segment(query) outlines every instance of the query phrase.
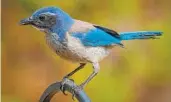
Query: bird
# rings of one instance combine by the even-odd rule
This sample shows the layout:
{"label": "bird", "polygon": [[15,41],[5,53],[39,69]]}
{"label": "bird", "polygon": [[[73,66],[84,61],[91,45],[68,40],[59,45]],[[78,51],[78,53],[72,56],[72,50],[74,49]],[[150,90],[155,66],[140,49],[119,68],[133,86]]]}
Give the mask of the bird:
{"label": "bird", "polygon": [[[108,56],[112,49],[116,46],[124,47],[123,43],[121,42],[125,40],[148,39],[156,39],[164,33],[160,31],[144,31],[122,32],[117,32],[109,28],[98,25],[72,18],[70,15],[58,7],[53,6],[49,6],[47,7],[43,7],[37,10],[29,17],[21,20],[20,23],[22,25],[30,25],[39,30],[45,33],[45,36],[46,42],[53,51],[60,57],[73,62],[79,63],[79,66],[74,70],[65,76],[64,77],[64,78],[68,78],[70,77],[85,66],[88,62],[92,64],[93,71],[92,72],[85,81],[78,86],[78,87],[82,89],[99,73],[100,67],[99,62],[105,58],[107,56]],[[64,89],[61,90],[64,91]]]}

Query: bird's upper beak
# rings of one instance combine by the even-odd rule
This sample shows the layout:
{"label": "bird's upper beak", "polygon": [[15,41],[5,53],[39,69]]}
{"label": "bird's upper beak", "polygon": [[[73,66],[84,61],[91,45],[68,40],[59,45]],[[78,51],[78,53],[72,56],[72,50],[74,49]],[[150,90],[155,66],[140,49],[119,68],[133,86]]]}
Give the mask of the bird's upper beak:
{"label": "bird's upper beak", "polygon": [[33,20],[29,18],[26,18],[20,21],[21,26],[22,25],[29,25],[33,23]]}

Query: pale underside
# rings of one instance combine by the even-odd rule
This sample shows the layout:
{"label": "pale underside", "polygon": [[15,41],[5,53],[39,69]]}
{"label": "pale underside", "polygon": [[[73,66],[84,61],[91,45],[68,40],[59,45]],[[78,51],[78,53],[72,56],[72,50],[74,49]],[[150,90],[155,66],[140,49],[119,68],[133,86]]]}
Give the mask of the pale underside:
{"label": "pale underside", "polygon": [[111,48],[105,47],[86,47],[82,45],[80,41],[76,38],[72,37],[71,35],[67,33],[66,40],[67,38],[67,40],[61,43],[62,42],[58,41],[58,37],[57,34],[53,33],[54,34],[46,34],[46,39],[47,43],[53,51],[62,58],[69,60],[73,62],[85,63],[88,62],[98,62],[103,59],[103,58],[109,54],[109,49]]}

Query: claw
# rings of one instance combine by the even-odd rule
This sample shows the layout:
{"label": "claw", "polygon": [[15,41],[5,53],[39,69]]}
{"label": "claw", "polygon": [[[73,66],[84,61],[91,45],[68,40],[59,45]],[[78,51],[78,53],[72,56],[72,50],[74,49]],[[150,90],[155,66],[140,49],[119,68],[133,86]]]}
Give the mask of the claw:
{"label": "claw", "polygon": [[71,91],[72,95],[72,98],[75,102],[75,98],[74,100],[75,96],[75,90],[74,89],[76,88],[72,88],[72,93]]}
{"label": "claw", "polygon": [[75,92],[73,92],[72,94],[72,98],[75,102],[75,98],[74,100],[75,96]]}
{"label": "claw", "polygon": [[65,85],[61,85],[60,89],[64,95],[68,95],[66,94],[66,90],[64,86]]}
{"label": "claw", "polygon": [[66,79],[65,81],[66,78],[63,78],[63,81],[62,81],[60,89],[64,95],[68,95],[66,93],[66,90],[64,86],[66,82]]}
{"label": "claw", "polygon": [[[67,95],[66,92],[66,88],[64,86],[66,82],[66,78],[67,80],[68,78],[69,77],[64,77],[62,82],[61,85],[60,90],[64,93],[62,94]],[[70,80],[73,82],[75,81],[72,79],[68,79]]]}
{"label": "claw", "polygon": [[72,99],[74,100],[76,99],[74,99],[76,95],[75,92],[76,91],[82,90],[83,89],[83,85],[78,85],[80,86],[75,87],[71,90],[74,90],[70,93],[72,93]]}
{"label": "claw", "polygon": [[64,85],[65,84],[61,85],[60,89],[64,95],[68,95],[66,94],[66,90],[64,86]]}

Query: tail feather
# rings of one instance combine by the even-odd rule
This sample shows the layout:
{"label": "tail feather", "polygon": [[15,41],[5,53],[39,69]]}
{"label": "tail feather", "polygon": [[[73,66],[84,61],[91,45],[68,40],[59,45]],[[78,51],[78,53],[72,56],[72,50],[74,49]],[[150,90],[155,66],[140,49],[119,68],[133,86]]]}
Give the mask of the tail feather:
{"label": "tail feather", "polygon": [[161,36],[163,32],[155,31],[139,31],[135,32],[121,32],[120,35],[121,40],[128,40],[141,39],[155,39],[158,37],[156,36]]}

